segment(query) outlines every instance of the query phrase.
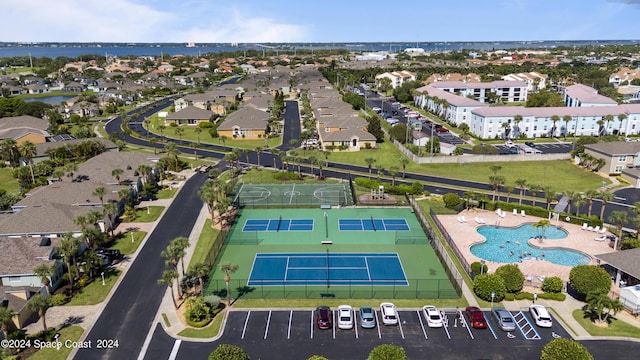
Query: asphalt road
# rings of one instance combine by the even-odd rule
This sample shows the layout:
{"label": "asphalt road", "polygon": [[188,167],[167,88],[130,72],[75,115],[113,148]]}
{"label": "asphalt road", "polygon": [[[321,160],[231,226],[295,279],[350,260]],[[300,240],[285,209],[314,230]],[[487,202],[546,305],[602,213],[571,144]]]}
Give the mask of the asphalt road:
{"label": "asphalt road", "polygon": [[196,193],[208,177],[203,174],[196,174],[184,184],[164,216],[146,242],[120,284],[91,329],[86,339],[97,345],[99,339],[118,339],[119,347],[110,349],[100,349],[96,348],[79,350],[75,359],[131,359],[133,354],[139,353],[146,336],[151,326],[167,287],[156,284],[165,269],[164,261],[160,256],[160,252],[165,249],[171,240],[180,236],[188,237],[200,211],[202,202]]}
{"label": "asphalt road", "polygon": [[282,116],[284,120],[284,124],[283,137],[282,144],[277,148],[283,151],[288,151],[295,148],[291,145],[291,140],[295,140],[300,141],[301,127],[299,113],[299,106],[297,101],[287,100],[285,103],[285,110]]}

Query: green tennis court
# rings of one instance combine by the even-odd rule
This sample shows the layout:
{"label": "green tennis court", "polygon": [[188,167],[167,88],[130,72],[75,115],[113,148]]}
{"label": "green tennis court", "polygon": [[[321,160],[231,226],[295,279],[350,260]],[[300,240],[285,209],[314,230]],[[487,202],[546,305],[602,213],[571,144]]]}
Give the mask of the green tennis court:
{"label": "green tennis court", "polygon": [[353,205],[353,199],[349,184],[345,182],[336,184],[251,184],[239,183],[234,190],[234,203],[241,207],[272,207],[279,206],[291,207],[320,205],[341,206],[348,206]]}
{"label": "green tennis court", "polygon": [[[206,293],[220,294],[225,289],[224,274],[216,270],[221,262],[230,262],[240,266],[231,277],[230,287],[234,297],[241,291],[243,298],[267,299],[272,298],[319,298],[325,296],[343,298],[459,298],[447,274],[415,216],[409,208],[341,208],[319,209],[242,209],[236,218],[207,284]],[[345,275],[340,282],[323,281],[317,277],[334,272],[315,268],[313,277],[288,280],[289,276],[282,276],[277,283],[272,282],[267,286],[258,286],[256,281],[249,283],[254,266],[264,267],[264,258],[258,264],[255,260],[277,253],[286,253],[289,258],[298,254],[325,254],[328,259],[356,254],[361,258],[374,258],[391,253],[397,255],[407,281],[383,283],[374,281],[363,283],[362,276],[351,278]],[[302,231],[276,231],[285,224],[296,223],[297,219],[308,225]],[[360,219],[362,224],[373,221],[383,225],[373,225],[375,231],[369,226],[361,226],[359,231],[350,226],[354,219]],[[384,274],[384,266],[380,271]]]}

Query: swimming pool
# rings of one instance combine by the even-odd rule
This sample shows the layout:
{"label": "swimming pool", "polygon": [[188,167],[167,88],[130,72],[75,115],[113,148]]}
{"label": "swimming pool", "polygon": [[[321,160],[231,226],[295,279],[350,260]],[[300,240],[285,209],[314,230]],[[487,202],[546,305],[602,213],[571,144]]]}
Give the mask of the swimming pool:
{"label": "swimming pool", "polygon": [[[471,253],[476,256],[485,260],[502,263],[520,262],[524,259],[531,258],[545,260],[559,265],[570,266],[589,264],[591,261],[590,257],[578,251],[568,249],[552,248],[547,248],[543,249],[534,247],[528,244],[529,239],[539,236],[539,232],[533,227],[531,223],[527,223],[515,228],[491,226],[485,226],[478,228],[477,232],[485,237],[486,241],[482,243],[472,245],[470,248]],[[549,240],[565,238],[567,234],[564,230],[551,226],[545,229],[545,241]]]}

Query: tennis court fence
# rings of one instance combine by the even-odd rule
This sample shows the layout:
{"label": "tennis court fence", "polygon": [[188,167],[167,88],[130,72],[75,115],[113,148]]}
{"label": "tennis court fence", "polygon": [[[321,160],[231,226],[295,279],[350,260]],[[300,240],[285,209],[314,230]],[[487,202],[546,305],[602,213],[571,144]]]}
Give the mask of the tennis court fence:
{"label": "tennis court fence", "polygon": [[[410,285],[406,286],[403,279],[403,286],[356,285],[347,284],[329,287],[318,285],[318,281],[310,281],[304,284],[288,285],[256,286],[247,287],[248,279],[232,279],[230,283],[231,297],[240,297],[246,299],[299,299],[318,298],[361,299],[455,299],[460,298],[455,288],[452,288],[451,283],[448,279],[407,279]],[[207,284],[205,293],[217,295],[222,297],[226,296],[226,284],[223,280],[211,279]],[[251,279],[252,283],[259,282],[259,280]]]}

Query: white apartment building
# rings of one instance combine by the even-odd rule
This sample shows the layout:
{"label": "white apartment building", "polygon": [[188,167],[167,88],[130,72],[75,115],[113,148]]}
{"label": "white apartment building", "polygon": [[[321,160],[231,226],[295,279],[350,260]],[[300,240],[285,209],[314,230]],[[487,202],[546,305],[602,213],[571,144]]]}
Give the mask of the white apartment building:
{"label": "white apartment building", "polygon": [[471,114],[472,110],[482,107],[488,107],[488,104],[482,103],[476,100],[461,96],[458,96],[449,92],[436,88],[431,85],[426,85],[415,90],[417,94],[414,98],[415,105],[421,108],[440,115],[447,121],[453,123],[457,126],[463,123],[470,124]]}
{"label": "white apartment building", "polygon": [[497,95],[505,102],[517,102],[526,101],[528,94],[528,86],[526,82],[522,81],[506,81],[502,80],[500,81],[473,83],[468,83],[453,81],[436,82],[429,85],[442,90],[463,97],[471,96],[480,102],[487,102],[487,95],[491,92]]}
{"label": "white apartment building", "polygon": [[527,73],[509,74],[502,77],[503,80],[508,81],[519,81],[527,83],[527,89],[528,93],[533,92],[546,88],[547,84],[547,75],[534,72],[529,72]]}
{"label": "white apartment building", "polygon": [[387,72],[375,76],[376,86],[380,86],[380,80],[383,78],[389,78],[391,81],[391,85],[394,89],[400,86],[405,82],[410,81],[415,81],[417,77],[416,73],[404,70],[401,71]]}
{"label": "white apartment building", "polygon": [[605,96],[598,94],[597,90],[588,86],[581,84],[576,84],[566,87],[564,90],[564,102],[565,106],[569,107],[612,106],[617,106],[617,102]]}

